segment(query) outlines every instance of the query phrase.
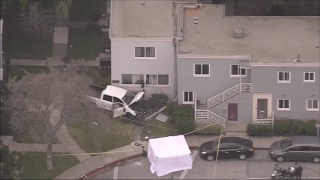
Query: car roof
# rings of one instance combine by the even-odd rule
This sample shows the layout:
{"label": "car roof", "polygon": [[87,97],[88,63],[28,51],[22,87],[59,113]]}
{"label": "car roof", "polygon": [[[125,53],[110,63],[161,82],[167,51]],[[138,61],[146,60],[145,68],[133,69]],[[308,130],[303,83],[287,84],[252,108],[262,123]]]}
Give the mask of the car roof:
{"label": "car roof", "polygon": [[252,140],[238,137],[222,137],[220,141],[220,143],[236,143],[249,147],[253,147],[253,143]]}
{"label": "car roof", "polygon": [[319,146],[320,144],[320,137],[318,136],[293,136],[291,140],[293,146],[294,145],[314,145]]}
{"label": "car roof", "polygon": [[105,95],[113,96],[118,98],[121,99],[122,99],[127,92],[127,90],[125,90],[125,89],[110,85],[108,85],[104,91],[102,93]]}

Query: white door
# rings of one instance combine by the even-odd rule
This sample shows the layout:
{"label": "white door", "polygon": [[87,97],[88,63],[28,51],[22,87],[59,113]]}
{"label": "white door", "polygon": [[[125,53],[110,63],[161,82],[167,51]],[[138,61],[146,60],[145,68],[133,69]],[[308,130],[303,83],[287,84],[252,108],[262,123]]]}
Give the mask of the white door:
{"label": "white door", "polygon": [[113,118],[121,116],[126,114],[126,109],[122,103],[114,103],[113,106]]}
{"label": "white door", "polygon": [[272,110],[272,94],[268,93],[253,93],[253,122],[254,122],[260,119],[271,119],[273,111]]}

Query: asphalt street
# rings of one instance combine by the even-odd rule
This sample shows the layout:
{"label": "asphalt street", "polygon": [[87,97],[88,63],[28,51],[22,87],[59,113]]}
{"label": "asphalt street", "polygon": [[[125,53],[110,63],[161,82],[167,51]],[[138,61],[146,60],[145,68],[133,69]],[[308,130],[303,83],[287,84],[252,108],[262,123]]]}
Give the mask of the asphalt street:
{"label": "asphalt street", "polygon": [[[270,179],[273,169],[276,163],[270,159],[269,155],[267,150],[255,150],[255,155],[243,161],[236,159],[226,159],[218,160],[218,162],[212,161],[207,161],[200,158],[198,152],[193,162],[193,167],[191,170],[174,172],[164,176],[160,177],[150,172],[150,161],[146,158],[142,158],[138,160],[129,162],[123,166],[117,167],[106,172],[104,172],[96,176],[94,179]],[[315,164],[311,162],[299,162],[304,169],[302,174],[303,179],[320,179],[320,164]],[[285,162],[283,163],[278,163],[279,167],[287,168],[290,166],[294,165],[295,162]]]}

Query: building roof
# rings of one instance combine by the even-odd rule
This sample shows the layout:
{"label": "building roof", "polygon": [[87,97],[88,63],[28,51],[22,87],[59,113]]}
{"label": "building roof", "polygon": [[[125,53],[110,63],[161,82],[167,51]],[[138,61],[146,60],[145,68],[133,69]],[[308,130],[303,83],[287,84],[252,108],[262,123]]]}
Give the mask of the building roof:
{"label": "building roof", "polygon": [[[184,8],[183,40],[179,44],[179,54],[184,54],[184,56],[219,56],[242,55],[252,54],[252,61],[267,62],[290,62],[300,54],[300,58],[307,62],[319,62],[320,47],[316,48],[319,44],[320,34],[320,17],[307,16],[303,17],[267,16],[224,16],[224,5],[204,4],[199,8]],[[235,28],[243,28],[244,34],[244,38],[234,38],[233,35]],[[194,17],[197,17],[198,24],[194,24]]]}
{"label": "building roof", "polygon": [[173,38],[173,0],[140,0],[142,1],[134,0],[112,0],[111,21],[111,26],[110,37],[119,38]]}

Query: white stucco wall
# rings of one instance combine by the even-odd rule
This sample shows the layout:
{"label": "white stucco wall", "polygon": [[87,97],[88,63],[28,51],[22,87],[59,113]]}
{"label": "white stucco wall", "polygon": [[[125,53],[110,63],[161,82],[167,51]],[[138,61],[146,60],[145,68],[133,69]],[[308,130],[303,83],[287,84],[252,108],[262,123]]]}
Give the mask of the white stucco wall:
{"label": "white stucco wall", "polygon": [[[153,93],[162,93],[167,94],[170,99],[173,99],[175,95],[174,92],[174,48],[172,39],[164,40],[145,40],[141,39],[137,40],[111,39],[111,79],[112,85],[124,88],[128,90],[136,92],[138,91],[142,91],[141,85],[121,85],[121,74],[162,74],[169,75],[169,86],[158,86],[145,85],[146,98],[148,97]],[[156,55],[156,59],[138,59],[134,58],[135,47],[155,47]],[[119,81],[119,83],[114,83],[115,79]]]}

